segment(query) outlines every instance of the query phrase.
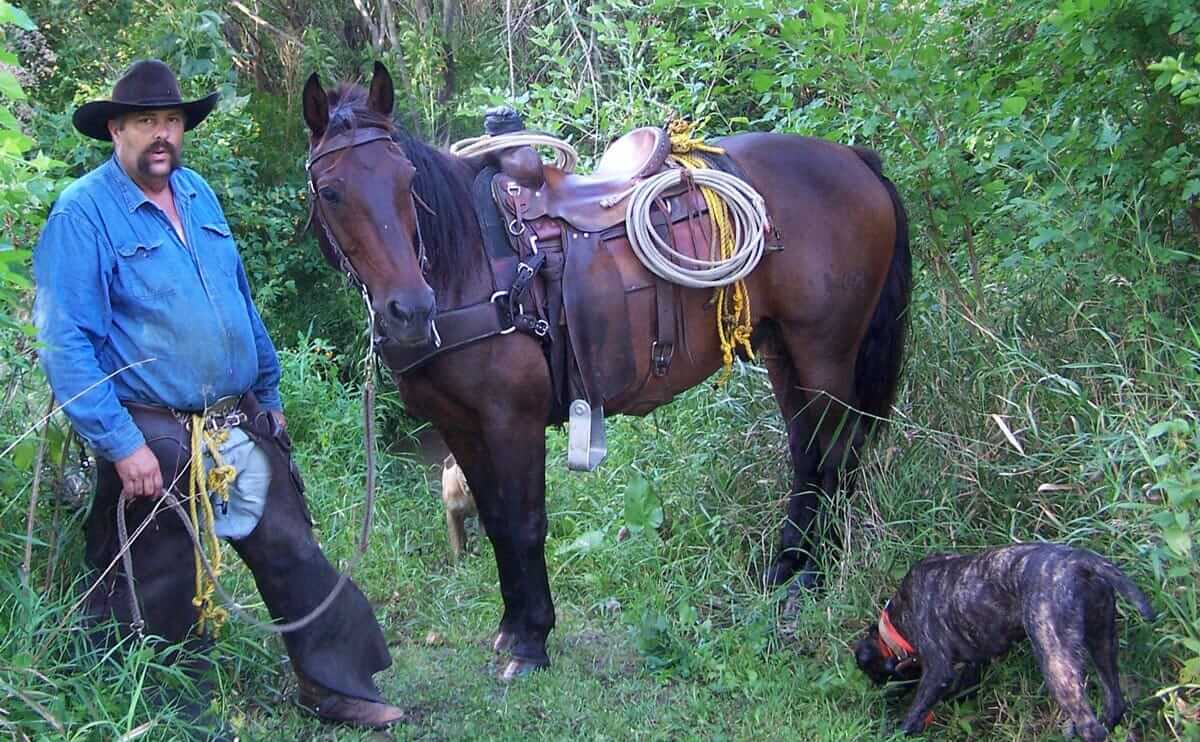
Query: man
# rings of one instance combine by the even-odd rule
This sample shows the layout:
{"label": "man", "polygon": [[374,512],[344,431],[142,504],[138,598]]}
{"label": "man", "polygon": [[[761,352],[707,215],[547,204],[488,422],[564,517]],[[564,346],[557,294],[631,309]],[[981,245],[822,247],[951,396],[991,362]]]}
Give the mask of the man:
{"label": "man", "polygon": [[[69,186],[53,207],[33,258],[38,287],[34,316],[42,344],[41,361],[56,399],[101,460],[94,503],[86,525],[86,557],[92,576],[87,604],[93,619],[116,618],[123,630],[138,627],[121,565],[115,512],[124,492],[137,596],[145,631],[175,644],[198,636],[197,621],[214,617],[210,598],[197,591],[195,548],[181,520],[159,497],[168,488],[188,507],[192,428],[201,423],[218,455],[205,451],[205,469],[232,465],[227,501],[215,500],[212,532],[228,540],[249,567],[271,615],[284,623],[302,618],[328,596],[340,577],[315,542],[299,475],[292,462],[278,388],[280,374],[276,353],[251,298],[243,266],[216,195],[198,174],[179,165],[184,133],[201,123],[214,107],[218,94],[184,103],[172,70],[155,60],[134,63],[114,86],[112,99],[87,103],[74,112],[74,126],[86,136],[113,143],[114,157]],[[364,595],[350,582],[315,621],[283,638],[300,683],[301,701],[326,719],[375,728],[400,720],[402,711],[383,702],[370,676],[391,664],[386,644]],[[147,517],[154,521],[134,537]]]}

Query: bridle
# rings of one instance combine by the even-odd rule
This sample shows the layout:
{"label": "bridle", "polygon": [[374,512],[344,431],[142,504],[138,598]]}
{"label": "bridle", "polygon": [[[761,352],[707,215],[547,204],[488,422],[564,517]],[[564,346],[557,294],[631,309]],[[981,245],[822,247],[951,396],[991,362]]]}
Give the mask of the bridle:
{"label": "bridle", "polygon": [[[364,395],[372,385],[376,350],[383,351],[388,368],[394,376],[423,365],[435,356],[488,338],[520,331],[547,342],[550,329],[547,320],[525,313],[521,300],[545,258],[543,256],[532,265],[522,264],[512,287],[493,292],[489,298],[480,302],[437,312],[431,320],[429,342],[419,346],[399,347],[375,336],[376,316],[366,284],[352,264],[329,227],[312,167],[324,157],[382,140],[396,142],[388,131],[373,127],[356,129],[325,138],[311,147],[305,166],[311,202],[305,233],[314,219],[319,219],[329,249],[325,255],[360,292],[366,310],[369,342],[366,363],[370,383],[364,386]],[[428,274],[430,265],[417,216],[414,248],[422,274]],[[418,206],[436,218],[437,212],[410,187],[414,211]]]}
{"label": "bridle", "polygon": [[[309,214],[309,224],[316,217],[320,224],[338,267],[347,278],[349,282],[361,292],[366,303],[370,305],[369,293],[365,284],[328,226],[329,221],[324,214],[312,167],[321,159],[336,152],[347,150],[370,143],[384,140],[395,142],[389,132],[375,128],[357,128],[349,132],[323,139],[311,148],[305,166],[312,205]],[[420,219],[415,216],[415,203],[421,200],[410,190],[410,194],[414,200],[414,220],[416,224],[416,251],[418,263],[424,275],[429,269],[429,261],[420,228]]]}

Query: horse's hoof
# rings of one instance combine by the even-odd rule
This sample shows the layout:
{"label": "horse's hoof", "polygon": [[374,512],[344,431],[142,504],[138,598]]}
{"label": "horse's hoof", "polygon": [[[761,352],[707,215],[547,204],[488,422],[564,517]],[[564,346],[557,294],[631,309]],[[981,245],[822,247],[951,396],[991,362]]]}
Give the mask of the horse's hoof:
{"label": "horse's hoof", "polygon": [[793,564],[787,561],[780,560],[771,565],[767,570],[763,576],[763,582],[766,589],[770,591],[788,582],[797,573],[797,567]]}
{"label": "horse's hoof", "polygon": [[509,651],[515,643],[515,637],[512,633],[500,631],[497,635],[493,643],[493,649],[495,653],[500,653]]}
{"label": "horse's hoof", "polygon": [[807,566],[799,571],[796,576],[793,584],[800,589],[807,591],[815,591],[821,588],[821,573],[812,566]]}
{"label": "horse's hoof", "polygon": [[544,663],[515,659],[510,661],[501,674],[499,679],[505,682],[510,682],[519,678],[525,677],[538,670],[548,667],[548,663]]}

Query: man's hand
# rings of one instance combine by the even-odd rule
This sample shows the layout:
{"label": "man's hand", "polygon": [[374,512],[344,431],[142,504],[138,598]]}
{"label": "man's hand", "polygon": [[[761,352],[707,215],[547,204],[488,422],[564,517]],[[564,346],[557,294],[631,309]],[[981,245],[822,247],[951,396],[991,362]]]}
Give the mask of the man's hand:
{"label": "man's hand", "polygon": [[273,410],[269,412],[277,424],[281,429],[286,430],[287,426],[286,419],[282,410]]}
{"label": "man's hand", "polygon": [[148,447],[144,444],[134,452],[114,464],[123,485],[123,492],[132,497],[154,497],[162,494],[163,480],[158,460]]}

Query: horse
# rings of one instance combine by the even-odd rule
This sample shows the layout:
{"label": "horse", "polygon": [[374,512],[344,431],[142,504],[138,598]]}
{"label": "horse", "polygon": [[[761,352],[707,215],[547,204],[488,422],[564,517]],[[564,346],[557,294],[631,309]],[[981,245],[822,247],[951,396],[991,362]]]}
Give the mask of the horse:
{"label": "horse", "polygon": [[[751,309],[753,351],[766,366],[773,393],[786,424],[792,479],[777,553],[763,576],[768,585],[817,585],[823,534],[822,497],[850,488],[861,450],[873,428],[889,416],[901,373],[911,281],[907,216],[899,194],[873,151],[789,134],[745,132],[716,140],[745,180],[762,196],[772,226],[782,240],[743,281]],[[358,285],[375,317],[377,340],[385,350],[436,347],[438,320],[486,305],[495,287],[470,189],[483,164],[427,145],[393,123],[394,85],[386,69],[377,62],[369,87],[346,82],[326,91],[315,72],[303,88],[303,116],[310,134],[308,165],[312,221],[324,258]],[[503,609],[493,647],[511,656],[501,675],[507,680],[550,665],[545,645],[556,620],[544,555],[547,526],[545,499],[545,428],[554,423],[551,372],[539,337],[509,328],[403,368],[386,359],[407,411],[432,422],[464,471],[497,561]],[[690,328],[689,348],[660,379],[606,405],[605,414],[642,413],[712,376],[723,363],[708,289],[679,289],[679,303]]]}

